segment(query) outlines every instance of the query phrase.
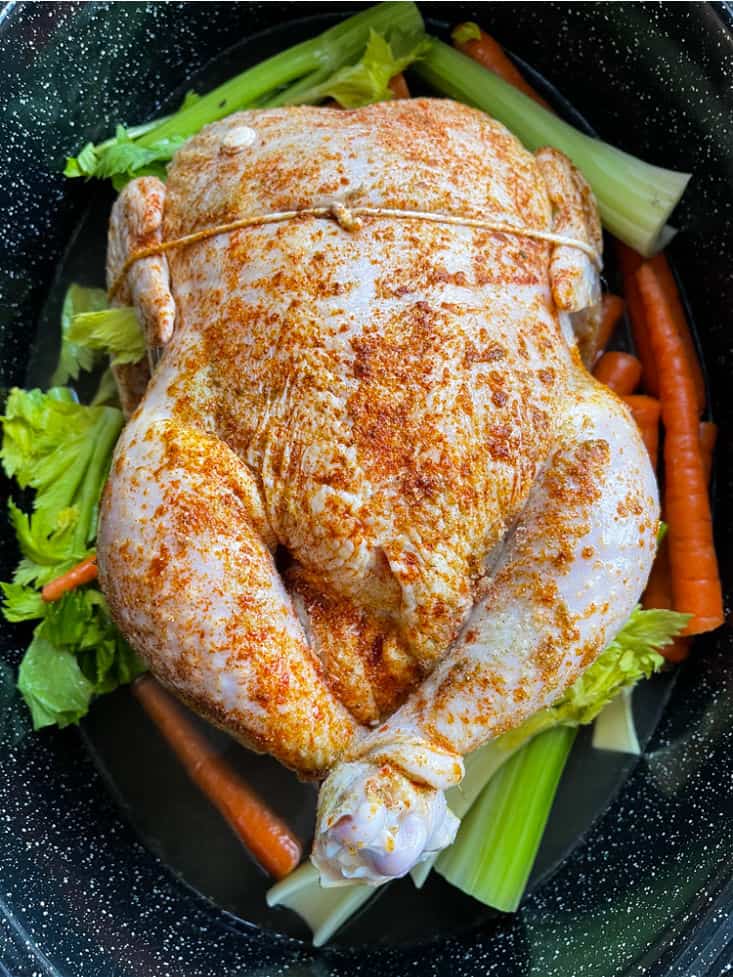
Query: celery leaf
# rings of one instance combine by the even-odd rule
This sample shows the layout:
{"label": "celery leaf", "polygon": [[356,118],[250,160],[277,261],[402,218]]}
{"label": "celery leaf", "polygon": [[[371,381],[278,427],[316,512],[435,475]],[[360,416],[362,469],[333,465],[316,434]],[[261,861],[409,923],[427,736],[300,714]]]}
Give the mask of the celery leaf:
{"label": "celery leaf", "polygon": [[112,365],[118,365],[137,362],[144,358],[146,349],[144,336],[134,307],[124,307],[104,308],[97,311],[84,312],[74,316],[68,331],[69,339],[80,347],[91,351],[102,350],[109,356]]}
{"label": "celery leaf", "polygon": [[103,596],[99,590],[92,587],[67,593],[60,601],[45,605],[45,617],[37,627],[19,668],[18,687],[30,710],[35,729],[54,724],[62,727],[76,722],[85,715],[94,696],[104,694],[130,682],[145,670],[145,666],[113,625]]}
{"label": "celery leaf", "polygon": [[94,367],[94,350],[78,345],[69,339],[68,334],[72,320],[77,314],[96,311],[107,307],[107,296],[103,289],[86,287],[73,283],[67,290],[63,304],[61,318],[61,348],[58,364],[51,381],[54,386],[66,383],[70,379],[77,379],[81,371],[89,371]]}
{"label": "celery leaf", "polygon": [[637,606],[614,639],[596,660],[579,678],[548,710],[556,721],[569,724],[589,724],[607,703],[611,701],[622,689],[631,687],[643,678],[648,678],[665,663],[658,650],[670,644],[684,629],[691,615],[660,609],[643,610]]}
{"label": "celery leaf", "polygon": [[93,684],[85,677],[75,656],[67,650],[54,647],[47,639],[36,635],[28,648],[20,665],[18,680],[18,688],[29,708],[35,729],[55,724],[62,727],[78,721],[88,710],[93,693]]}
{"label": "celery leaf", "polygon": [[328,80],[302,94],[297,101],[317,102],[327,98],[332,98],[345,108],[355,108],[381,101],[389,100],[394,97],[389,85],[390,80],[424,55],[430,49],[430,42],[425,35],[419,33],[410,35],[394,32],[388,41],[380,34],[371,30],[363,56],[356,64],[344,67],[335,72]]}
{"label": "celery leaf", "polygon": [[3,606],[2,611],[5,618],[11,622],[17,622],[42,618],[46,610],[46,605],[39,591],[17,583],[0,583],[3,594]]}
{"label": "celery leaf", "polygon": [[[115,137],[98,146],[88,143],[76,157],[67,158],[64,172],[65,176],[75,178],[79,177],[104,179],[112,178],[116,190],[120,189],[130,180],[141,175],[153,175],[165,180],[167,164],[185,140],[181,137],[174,136],[160,140],[144,146],[134,140],[124,126],[117,126]],[[189,106],[197,100],[189,100]]]}
{"label": "celery leaf", "polygon": [[0,459],[7,475],[15,477],[21,487],[35,489],[32,514],[25,512],[10,501],[9,514],[23,558],[13,581],[24,586],[36,582],[41,585],[63,572],[87,554],[98,502],[114,444],[122,426],[121,411],[108,407],[88,407],[76,403],[67,388],[53,388],[47,392],[14,388],[8,397],[5,416],[1,419],[3,435]]}

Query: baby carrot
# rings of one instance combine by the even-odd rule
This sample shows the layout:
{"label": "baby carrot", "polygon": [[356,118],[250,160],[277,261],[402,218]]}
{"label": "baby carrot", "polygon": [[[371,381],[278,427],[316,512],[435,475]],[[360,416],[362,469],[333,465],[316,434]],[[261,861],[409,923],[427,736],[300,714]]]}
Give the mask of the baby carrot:
{"label": "baby carrot", "polygon": [[638,427],[645,445],[649,453],[653,468],[657,469],[659,441],[659,428],[661,409],[659,401],[654,398],[644,395],[629,395],[622,398],[630,409]]}
{"label": "baby carrot", "polygon": [[706,476],[706,480],[709,486],[711,477],[715,445],[717,440],[718,430],[717,425],[712,422],[701,422],[699,426],[699,432],[700,444],[704,467]]}
{"label": "baby carrot", "polygon": [[657,368],[665,436],[665,512],[669,526],[668,543],[674,609],[694,614],[686,629],[688,635],[715,629],[723,620],[722,591],[712,533],[712,523],[705,470],[700,447],[698,407],[694,378],[683,339],[678,330],[669,295],[655,265],[648,261],[639,268],[636,278],[643,304],[651,344]]}
{"label": "baby carrot", "polygon": [[96,555],[92,555],[70,569],[65,573],[49,582],[42,588],[41,595],[43,600],[50,603],[58,600],[67,592],[96,579],[98,572],[96,560]]}
{"label": "baby carrot", "polygon": [[487,69],[493,72],[545,108],[552,111],[550,106],[526,80],[510,59],[506,55],[498,42],[475,24],[471,23],[461,23],[453,30],[451,35],[455,47]]}
{"label": "baby carrot", "polygon": [[405,79],[403,73],[399,73],[392,77],[389,83],[389,87],[396,99],[409,99],[411,96]]}
{"label": "baby carrot", "polygon": [[[667,539],[665,538],[660,545],[642,600],[642,606],[646,609],[672,609],[673,601]],[[671,663],[677,664],[687,658],[690,648],[690,638],[678,636],[668,645],[660,649],[660,654]]]}
{"label": "baby carrot", "polygon": [[[672,595],[667,540],[662,540],[642,601],[644,608],[672,608]],[[701,450],[707,478],[709,483],[714,448],[717,437],[717,425],[711,422],[702,422],[699,428]],[[677,637],[672,643],[661,650],[661,654],[671,663],[679,663],[688,656],[690,648],[690,638]],[[648,401],[656,405],[658,430],[659,408],[658,402],[649,397],[637,396],[623,399],[628,403],[632,401]],[[634,407],[629,404],[635,417]]]}
{"label": "baby carrot", "polygon": [[[643,260],[640,255],[622,243],[617,242],[617,253],[624,282],[624,290],[635,347],[643,367],[643,383],[645,390],[657,396],[659,392],[657,372],[648,332],[643,303],[639,294],[636,273]],[[704,378],[677,286],[666,255],[662,252],[649,260],[665,293],[670,311],[683,344],[694,384],[697,406],[700,412],[704,409],[706,400]]]}
{"label": "baby carrot", "polygon": [[133,693],[180,761],[191,779],[223,816],[245,846],[268,873],[278,879],[282,878],[294,869],[300,861],[302,851],[298,841],[284,822],[274,814],[209,742],[179,704],[150,674],[139,677],[131,686]]}
{"label": "baby carrot", "polygon": [[666,537],[659,546],[655,560],[642,599],[642,604],[645,609],[671,609],[673,605],[673,600],[667,543]]}
{"label": "baby carrot", "polygon": [[593,373],[596,378],[620,396],[632,394],[638,385],[642,374],[642,364],[636,357],[624,352],[607,352],[601,356],[594,368]]}
{"label": "baby carrot", "polygon": [[680,637],[678,636],[668,645],[663,648],[659,649],[659,653],[669,662],[673,664],[679,664],[689,656],[691,641],[690,637]]}
{"label": "baby carrot", "polygon": [[684,347],[686,356],[694,384],[698,410],[700,413],[704,410],[706,399],[705,385],[702,370],[674,276],[664,253],[659,253],[649,262],[654,269],[660,284],[667,298],[668,305]]}
{"label": "baby carrot", "polygon": [[644,308],[636,280],[636,272],[643,262],[643,257],[622,242],[616,241],[617,254],[623,281],[623,291],[636,353],[642,364],[643,389],[648,393],[658,398],[659,390],[656,365],[646,325]]}
{"label": "baby carrot", "polygon": [[604,293],[602,300],[600,320],[595,340],[598,358],[602,355],[611,339],[618,323],[623,315],[625,307],[624,300],[619,296],[609,293]]}

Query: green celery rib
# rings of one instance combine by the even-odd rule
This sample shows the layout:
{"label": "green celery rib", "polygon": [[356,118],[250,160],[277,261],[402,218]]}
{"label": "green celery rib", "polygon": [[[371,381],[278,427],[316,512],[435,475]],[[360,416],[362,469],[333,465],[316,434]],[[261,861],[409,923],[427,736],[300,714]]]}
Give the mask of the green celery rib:
{"label": "green celery rib", "polygon": [[649,256],[657,250],[663,236],[671,233],[664,226],[684,191],[690,175],[650,165],[606,143],[583,134],[465,55],[440,41],[434,40],[431,49],[423,59],[415,64],[414,69],[422,79],[439,92],[489,113],[509,128],[529,150],[534,151],[543,146],[553,146],[565,153],[583,173],[594,191],[604,225],[619,238],[644,255]]}
{"label": "green celery rib", "polygon": [[93,455],[94,447],[94,428],[88,433],[84,443],[75,454],[74,459],[63,474],[63,478],[57,478],[53,486],[53,507],[55,511],[71,506],[78,490],[84,478]]}
{"label": "green celery rib", "polygon": [[[127,127],[126,132],[128,137],[133,140],[137,140],[146,133],[161,126],[172,118],[174,114],[170,114],[138,125]],[[102,150],[114,144],[117,140],[117,136],[113,136],[94,147],[98,150]]]}
{"label": "green celery rib", "polygon": [[78,507],[78,519],[74,531],[74,546],[77,551],[83,550],[93,538],[96,532],[95,518],[102,485],[113,449],[123,425],[123,417],[121,412],[113,408],[103,408],[103,413],[89,433],[94,445],[94,452],[83,480]]}
{"label": "green celery rib", "polygon": [[300,97],[315,87],[322,84],[332,76],[333,72],[328,69],[321,69],[311,73],[283,90],[261,102],[259,107],[268,108],[299,104]]}
{"label": "green celery rib", "polygon": [[462,823],[454,845],[442,853],[434,867],[446,880],[483,903],[505,912],[514,912],[521,900],[552,805],[559,781],[576,735],[576,728],[559,726],[542,733],[529,742],[503,765],[490,781]]}
{"label": "green celery rib", "polygon": [[269,93],[315,72],[331,73],[344,65],[356,60],[366,45],[370,29],[383,33],[394,30],[410,32],[424,30],[422,18],[415,4],[411,2],[386,2],[363,11],[337,24],[317,37],[300,43],[256,65],[203,96],[192,105],[179,111],[146,132],[137,141],[139,145],[149,146],[166,139],[191,136],[204,126],[248,105]]}
{"label": "green celery rib", "polygon": [[[538,731],[530,720],[526,725],[526,735],[523,727],[490,741],[464,758],[465,772],[464,778],[458,786],[450,788],[446,793],[446,800],[451,811],[460,819],[464,818],[491,779],[501,767],[515,753]],[[410,873],[413,882],[418,889],[423,886],[435,864],[438,854],[417,864]]]}

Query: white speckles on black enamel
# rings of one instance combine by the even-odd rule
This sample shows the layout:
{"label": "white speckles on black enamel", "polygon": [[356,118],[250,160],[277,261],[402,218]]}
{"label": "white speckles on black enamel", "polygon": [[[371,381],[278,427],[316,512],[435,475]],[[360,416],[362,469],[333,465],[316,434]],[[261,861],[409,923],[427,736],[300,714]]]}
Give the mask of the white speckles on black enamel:
{"label": "white speckles on black enamel", "polygon": [[[78,977],[328,977],[332,975],[454,977],[610,977],[617,974],[716,977],[730,970],[730,879],[733,854],[733,688],[729,633],[700,641],[677,686],[661,729],[619,798],[555,875],[527,900],[517,917],[470,916],[460,936],[411,947],[333,948],[320,952],[254,928],[215,907],[178,881],[143,847],[112,801],[74,731],[31,736],[7,668],[0,671],[0,974]],[[335,8],[325,4],[19,4],[0,18],[0,383],[23,382],[37,323],[42,323],[44,352],[64,281],[53,281],[63,252],[86,207],[98,208],[103,228],[107,196],[79,182],[66,184],[57,172],[65,154],[106,133],[116,121],[138,122],[152,114],[210,59],[248,34],[288,19]],[[723,427],[720,460],[730,457],[733,413],[730,395],[733,231],[733,45],[721,4],[426,4],[428,16],[478,19],[551,80],[605,138],[658,163],[694,170],[696,176],[676,221],[684,229],[673,248],[705,348],[716,417]],[[733,580],[733,522],[728,515],[733,488],[724,464],[718,476],[720,554],[725,581]],[[399,940],[401,896],[407,913],[408,882],[379,917],[386,940]],[[98,282],[102,248],[92,261],[64,264],[64,275]],[[3,659],[14,667],[27,634],[3,626]],[[239,51],[219,59],[207,78],[213,84],[244,66]],[[265,35],[245,52],[253,60],[300,35]],[[3,523],[0,553],[5,580],[16,556]]]}

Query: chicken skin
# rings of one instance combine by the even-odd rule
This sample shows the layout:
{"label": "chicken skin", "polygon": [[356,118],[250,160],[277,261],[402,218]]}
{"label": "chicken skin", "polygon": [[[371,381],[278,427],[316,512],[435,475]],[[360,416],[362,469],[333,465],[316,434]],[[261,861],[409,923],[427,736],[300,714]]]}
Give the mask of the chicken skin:
{"label": "chicken skin", "polygon": [[[305,778],[326,778],[321,790],[313,857],[325,883],[383,882],[451,843],[458,825],[442,793],[463,777],[462,756],[551,703],[599,654],[633,609],[651,568],[658,520],[657,485],[643,445],[625,406],[585,372],[574,331],[587,342],[600,289],[598,267],[580,247],[480,227],[371,215],[356,223],[301,215],[218,234],[135,262],[125,274],[118,300],[136,305],[150,348],[165,347],[161,362],[118,444],[101,509],[98,545],[100,578],[115,621],[161,682],[198,712],[254,749],[269,752]],[[563,235],[601,251],[600,228],[592,194],[567,159],[553,149],[530,155],[499,123],[451,100],[414,99],[346,111],[306,107],[244,111],[206,128],[177,151],[165,186],[150,176],[129,183],[115,204],[110,224],[107,279],[118,281],[127,257],[141,248],[242,218],[318,207],[389,208],[495,221]]]}

